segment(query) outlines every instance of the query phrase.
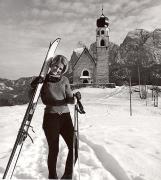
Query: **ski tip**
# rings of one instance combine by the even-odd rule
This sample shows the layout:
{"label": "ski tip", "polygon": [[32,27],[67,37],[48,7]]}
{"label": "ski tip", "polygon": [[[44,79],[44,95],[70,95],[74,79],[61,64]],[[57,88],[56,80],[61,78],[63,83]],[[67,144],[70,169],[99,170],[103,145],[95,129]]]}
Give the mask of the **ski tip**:
{"label": "ski tip", "polygon": [[61,39],[62,38],[57,38],[55,41],[59,42]]}
{"label": "ski tip", "polygon": [[62,38],[57,38],[57,39],[51,42],[50,43],[49,47],[51,47],[51,45],[55,42],[59,43],[61,39]]}
{"label": "ski tip", "polygon": [[55,42],[59,43],[61,39],[62,38],[58,38],[54,41],[50,42],[49,47],[50,48]]}

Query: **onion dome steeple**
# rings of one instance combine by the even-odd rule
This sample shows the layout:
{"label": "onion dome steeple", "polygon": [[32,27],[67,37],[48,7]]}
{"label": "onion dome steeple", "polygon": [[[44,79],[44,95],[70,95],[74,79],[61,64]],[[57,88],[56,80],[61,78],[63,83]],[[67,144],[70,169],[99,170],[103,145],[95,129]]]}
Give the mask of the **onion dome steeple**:
{"label": "onion dome steeple", "polygon": [[102,14],[98,20],[97,18],[97,27],[108,27],[109,25],[109,21],[108,17],[104,16],[103,11],[103,6],[102,8]]}
{"label": "onion dome steeple", "polygon": [[98,20],[97,18],[96,31],[96,66],[95,75],[96,73],[95,83],[109,83],[109,20],[105,15],[104,17],[103,10],[103,6],[102,9],[102,14]]}

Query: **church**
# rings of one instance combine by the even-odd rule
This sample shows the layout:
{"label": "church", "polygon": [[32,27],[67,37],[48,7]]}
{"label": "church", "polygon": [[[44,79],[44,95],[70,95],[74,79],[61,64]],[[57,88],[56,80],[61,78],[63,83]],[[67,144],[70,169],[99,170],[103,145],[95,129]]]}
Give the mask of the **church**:
{"label": "church", "polygon": [[103,9],[102,11],[102,15],[97,19],[96,24],[96,43],[95,50],[93,51],[89,51],[87,47],[79,48],[73,51],[70,62],[69,63],[69,72],[70,76],[69,78],[71,83],[74,84],[80,84],[84,83],[93,84],[91,83],[98,84],[105,84],[109,83],[109,20],[103,13]]}

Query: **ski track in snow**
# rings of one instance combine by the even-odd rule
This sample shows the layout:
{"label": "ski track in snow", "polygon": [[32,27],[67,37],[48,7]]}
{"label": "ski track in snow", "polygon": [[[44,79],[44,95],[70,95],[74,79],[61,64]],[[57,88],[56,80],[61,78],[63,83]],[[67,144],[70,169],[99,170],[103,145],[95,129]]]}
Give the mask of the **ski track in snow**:
{"label": "ski track in snow", "polygon": [[[86,136],[80,135],[80,147],[79,151],[80,159],[80,173],[83,180],[98,180],[96,179],[103,180],[130,180],[126,174],[117,161],[113,158],[111,154],[107,153],[105,149],[100,145],[94,144],[88,140],[87,140]],[[28,138],[25,143],[14,174],[14,179],[44,179],[48,176],[47,167],[47,156],[48,150],[46,140],[42,134],[41,136],[33,138],[34,143],[33,145]],[[65,144],[60,137],[60,150],[58,158],[57,168],[59,178],[63,174],[64,168],[67,152],[67,148]],[[75,179],[78,179],[78,162],[75,168]],[[31,157],[32,161],[27,161],[25,160]],[[41,134],[43,132],[37,132],[37,134]],[[89,129],[90,127],[84,127]],[[88,173],[92,171],[94,173]],[[25,161],[27,163],[22,163]],[[98,175],[101,174],[101,176]]]}
{"label": "ski track in snow", "polygon": [[[99,179],[100,180],[109,180],[107,179],[114,180],[131,180],[127,175],[123,169],[114,157],[109,153],[106,150],[103,146],[96,144],[95,145],[92,141],[88,140],[86,136],[80,134],[80,150],[79,148],[80,162],[81,166],[80,167],[80,174],[82,178],[80,179],[85,180],[83,179],[91,180],[89,179],[95,180]],[[38,137],[34,138],[34,144],[33,146],[29,140],[24,146],[24,149],[17,165],[15,173],[14,178],[19,179],[46,179],[48,173],[47,170],[47,154],[48,150],[46,140],[45,138],[41,138]],[[64,165],[66,158],[67,153],[67,149],[65,144],[61,138],[60,139],[60,149],[57,166],[58,175],[60,178],[63,173],[64,169]],[[33,161],[32,162],[28,161],[27,162],[24,167],[22,162],[29,157],[33,157]],[[78,164],[76,164],[75,173],[75,180],[78,178]],[[140,178],[133,178],[133,180],[144,180],[139,177]],[[89,173],[91,168],[93,173]],[[32,175],[30,174],[30,170],[32,171]],[[96,173],[98,172],[103,172],[101,173]],[[101,174],[101,176],[98,175]]]}
{"label": "ski track in snow", "polygon": [[[47,167],[47,154],[48,150],[46,140],[45,138],[34,138],[34,144],[33,144],[29,141],[24,145],[22,153],[19,160],[14,174],[14,178],[17,179],[44,179],[48,176]],[[112,180],[112,178],[113,173],[110,174],[110,168],[107,168],[107,165],[103,163],[105,157],[103,158],[103,154],[102,154],[102,158],[100,157],[101,153],[104,153],[103,151],[103,147],[98,148],[97,145],[92,146],[90,142],[86,140],[86,138],[81,136],[80,141],[80,148],[79,152],[80,156],[80,169],[81,179],[90,180],[90,179],[97,180],[97,179],[102,180],[106,180],[110,179],[108,177]],[[57,169],[58,175],[60,178],[62,175],[64,170],[64,166],[67,154],[67,147],[61,137],[60,139],[60,147],[57,165]],[[78,164],[77,162],[75,169],[75,180],[78,179]],[[33,157],[30,159],[34,161],[28,161],[24,164],[23,162],[29,157]],[[118,178],[116,178],[118,180],[122,180],[124,179]],[[110,158],[107,163],[111,164],[111,162],[109,162]],[[130,179],[125,178],[124,180],[128,180]],[[125,177],[122,175],[120,175],[120,177]],[[92,171],[94,173],[91,173],[91,169]],[[31,172],[32,170],[32,174],[31,176]],[[113,180],[115,180],[115,179],[114,177]],[[98,175],[101,174],[101,176]],[[100,172],[102,173],[97,173]]]}
{"label": "ski track in snow", "polygon": [[109,172],[118,180],[130,180],[130,179],[126,174],[125,172],[119,164],[114,158],[111,154],[107,153],[107,152],[103,146],[96,144],[95,144],[90,141],[84,136],[79,136],[82,138],[80,138],[83,142],[87,143],[87,145],[91,147],[95,153],[95,154],[98,159],[102,164],[105,169]]}

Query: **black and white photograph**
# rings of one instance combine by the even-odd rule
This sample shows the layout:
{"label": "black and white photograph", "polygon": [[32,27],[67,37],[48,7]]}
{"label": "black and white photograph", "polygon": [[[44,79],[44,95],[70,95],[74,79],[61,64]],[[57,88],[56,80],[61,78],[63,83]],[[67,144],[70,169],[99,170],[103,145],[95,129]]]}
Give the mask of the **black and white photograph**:
{"label": "black and white photograph", "polygon": [[0,179],[56,179],[63,180],[67,179],[74,180],[161,180],[161,12],[161,0],[50,0],[0,0]]}

